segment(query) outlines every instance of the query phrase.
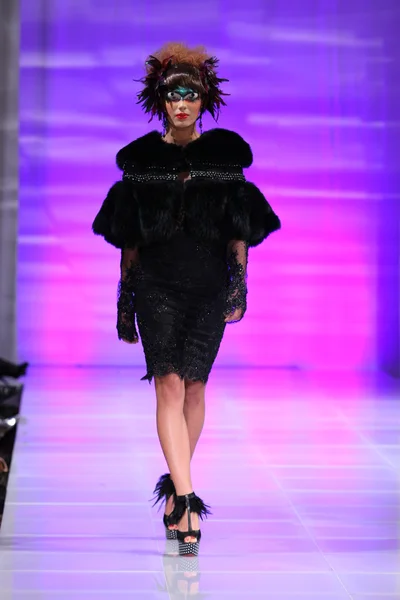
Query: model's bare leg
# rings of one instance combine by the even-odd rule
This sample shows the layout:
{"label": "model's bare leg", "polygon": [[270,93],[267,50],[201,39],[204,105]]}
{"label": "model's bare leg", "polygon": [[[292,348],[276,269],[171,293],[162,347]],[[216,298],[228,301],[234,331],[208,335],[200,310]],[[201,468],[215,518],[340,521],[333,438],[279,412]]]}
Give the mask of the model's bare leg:
{"label": "model's bare leg", "polygon": [[189,381],[185,380],[185,387],[184,415],[186,420],[189,436],[191,458],[192,458],[203,428],[205,417],[205,389],[206,385],[200,381]]}
{"label": "model's bare leg", "polygon": [[[175,485],[177,495],[190,494],[193,490],[190,473],[190,443],[188,429],[184,414],[185,384],[175,373],[155,378],[157,402],[157,430],[163,452],[167,462],[172,479]],[[186,512],[178,527],[183,531],[187,530]],[[194,529],[198,529],[198,516],[193,513],[192,524]],[[195,538],[189,537],[184,540],[196,542]]]}
{"label": "model's bare leg", "polygon": [[[203,428],[205,415],[205,390],[206,384],[199,381],[191,381],[185,380],[185,395],[183,412],[185,417],[188,430],[190,447],[190,454],[192,459],[198,441]],[[165,506],[165,512],[167,515],[171,513],[174,506],[173,497],[170,497]]]}

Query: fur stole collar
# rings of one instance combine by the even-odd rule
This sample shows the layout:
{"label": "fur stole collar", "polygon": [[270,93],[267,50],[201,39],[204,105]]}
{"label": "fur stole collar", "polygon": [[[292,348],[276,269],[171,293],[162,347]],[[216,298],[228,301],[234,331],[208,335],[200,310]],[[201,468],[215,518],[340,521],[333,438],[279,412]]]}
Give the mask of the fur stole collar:
{"label": "fur stole collar", "polygon": [[117,164],[120,169],[124,169],[124,164],[128,162],[133,163],[142,168],[153,166],[173,167],[182,163],[182,161],[187,161],[193,164],[208,163],[219,165],[237,165],[242,168],[249,167],[252,163],[253,158],[250,146],[240,135],[233,131],[221,128],[215,128],[205,132],[197,139],[183,146],[167,143],[162,138],[162,134],[155,130],[133,141],[118,152],[116,159]]}

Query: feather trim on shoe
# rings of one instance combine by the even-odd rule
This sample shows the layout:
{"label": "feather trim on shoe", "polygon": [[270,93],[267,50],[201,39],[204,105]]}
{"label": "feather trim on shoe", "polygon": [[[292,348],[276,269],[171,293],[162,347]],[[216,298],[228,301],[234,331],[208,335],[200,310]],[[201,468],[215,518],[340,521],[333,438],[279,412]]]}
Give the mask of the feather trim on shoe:
{"label": "feather trim on shoe", "polygon": [[161,501],[169,499],[169,497],[175,494],[175,486],[168,472],[160,477],[157,483],[153,492],[153,501],[154,499],[153,507]]}
{"label": "feather trim on shoe", "polygon": [[190,508],[192,513],[198,514],[201,520],[208,517],[211,513],[210,506],[204,503],[203,500],[194,493],[193,492],[193,496],[189,495]]}

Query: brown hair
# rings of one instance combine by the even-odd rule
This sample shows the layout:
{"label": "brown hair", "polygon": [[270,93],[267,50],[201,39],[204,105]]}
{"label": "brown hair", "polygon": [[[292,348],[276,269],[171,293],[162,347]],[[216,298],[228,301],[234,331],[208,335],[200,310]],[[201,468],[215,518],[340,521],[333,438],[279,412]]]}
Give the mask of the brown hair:
{"label": "brown hair", "polygon": [[186,63],[187,64],[199,68],[209,56],[204,46],[197,46],[193,48],[190,48],[183,43],[174,42],[170,42],[165,44],[157,51],[152,55],[162,63],[164,61],[172,57],[172,64]]}

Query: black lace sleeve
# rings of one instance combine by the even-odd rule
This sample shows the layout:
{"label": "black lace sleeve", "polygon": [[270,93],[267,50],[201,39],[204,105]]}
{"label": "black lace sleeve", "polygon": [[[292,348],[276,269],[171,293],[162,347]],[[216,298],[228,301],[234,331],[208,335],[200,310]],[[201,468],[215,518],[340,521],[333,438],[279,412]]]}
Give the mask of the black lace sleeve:
{"label": "black lace sleeve", "polygon": [[248,243],[240,240],[233,240],[228,245],[228,282],[227,305],[225,314],[228,323],[234,323],[240,321],[243,317],[246,311],[247,305],[247,283],[246,285],[247,273]]}
{"label": "black lace sleeve", "polygon": [[117,314],[117,326],[118,338],[130,342],[138,342],[138,336],[135,321],[136,314],[135,307],[135,287],[138,275],[138,250],[137,249],[123,249],[121,252],[121,275],[118,287]]}

